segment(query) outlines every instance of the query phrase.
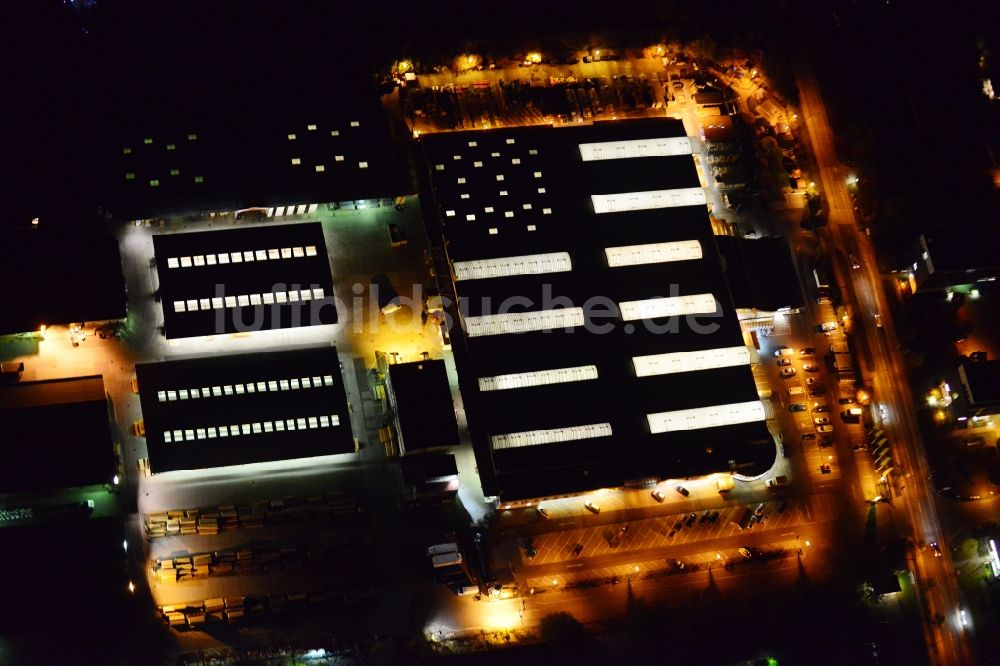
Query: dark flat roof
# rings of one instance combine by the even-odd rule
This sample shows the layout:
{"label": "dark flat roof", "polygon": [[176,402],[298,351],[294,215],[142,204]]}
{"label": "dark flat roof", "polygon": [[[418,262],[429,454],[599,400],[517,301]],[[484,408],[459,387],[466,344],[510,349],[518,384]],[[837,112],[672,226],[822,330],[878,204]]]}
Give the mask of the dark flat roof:
{"label": "dark flat roof", "polygon": [[925,235],[931,262],[932,261],[936,271],[962,271],[1000,269],[1000,260],[992,243],[977,242],[978,234],[962,233],[963,229],[958,228]]}
{"label": "dark flat roof", "polygon": [[108,409],[102,376],[87,377],[0,385],[0,455],[4,461],[0,468],[0,493],[47,490],[108,483],[114,474],[115,465]]}
{"label": "dark flat roof", "polygon": [[[281,224],[269,223],[216,231],[157,235],[153,238],[167,338],[175,338],[336,323],[337,318],[329,260],[321,223]],[[210,299],[228,297],[238,300],[216,309]],[[297,292],[283,304],[280,294]],[[267,304],[264,294],[274,294],[274,303]],[[303,300],[302,290],[309,290],[309,301]],[[242,305],[238,298],[242,296],[248,297]],[[262,299],[259,305],[252,304],[257,297]]]}
{"label": "dark flat roof", "polygon": [[[699,187],[691,155],[582,161],[580,143],[684,137],[683,123],[670,119],[563,127],[531,127],[428,135],[420,141],[425,214],[433,242],[445,242],[452,263],[562,252],[569,254],[571,271],[455,280],[464,318],[496,313],[506,298],[519,297],[511,312],[581,306],[587,325],[571,329],[468,337],[460,325],[451,331],[465,406],[485,492],[512,500],[622,485],[627,480],[653,476],[679,477],[726,471],[760,474],[772,464],[776,450],[764,422],[652,435],[646,417],[652,413],[753,401],[759,398],[750,368],[741,366],[636,378],[632,356],[743,346],[744,341],[704,205],[596,214],[590,195]],[[619,312],[621,302],[708,293],[714,296],[716,315],[622,322]],[[611,247],[696,240],[701,258],[609,268],[605,249]],[[493,450],[492,438],[498,435],[605,423],[611,425],[611,436]],[[597,379],[480,391],[480,378],[593,365]]]}
{"label": "dark flat roof", "polygon": [[104,179],[110,193],[110,208],[119,218],[136,219],[182,212],[296,204],[319,203],[390,197],[411,191],[390,138],[387,120],[374,90],[346,90],[332,98],[317,90],[297,97],[293,105],[262,103],[260,93],[221,95],[189,107],[180,103],[159,110],[141,105],[126,114],[125,123],[117,125],[105,144],[110,147]]}
{"label": "dark flat roof", "polygon": [[786,239],[777,237],[755,239],[739,238],[728,236],[718,236],[714,239],[725,262],[725,274],[736,307],[773,312],[781,308],[798,308],[805,305],[797,273],[792,262],[790,250]]}
{"label": "dark flat roof", "polygon": [[[109,618],[115,618],[116,625],[128,613],[134,612],[134,597],[129,596],[126,554],[122,547],[125,531],[120,517],[96,518],[91,516],[72,518],[60,522],[7,527],[0,530],[6,547],[0,549],[0,570],[14,573],[21,581],[30,581],[30,593],[17,594],[17,602],[0,606],[0,624],[6,632],[42,632],[49,641],[71,641],[75,662],[90,662],[79,657],[78,649],[83,648],[96,653],[92,636],[103,635],[106,642]],[[75,612],[72,622],[61,622],[53,608],[81,609],[92,608],[94,612]]]}
{"label": "dark flat roof", "polygon": [[0,302],[7,304],[0,309],[0,334],[18,333],[36,330],[43,324],[63,324],[75,322],[121,319],[126,316],[126,296],[118,245],[111,236],[45,228],[44,222],[36,228],[5,231],[0,235],[3,258],[0,262]]}
{"label": "dark flat roof", "polygon": [[1000,360],[987,361],[971,363],[964,363],[961,367],[964,372],[966,386],[971,394],[970,401],[973,405],[978,406],[995,403],[1000,403]]}
{"label": "dark flat roof", "polygon": [[186,469],[197,469],[354,452],[354,444],[345,390],[335,347],[190,359],[136,365],[151,468],[154,473]]}
{"label": "dark flat roof", "polygon": [[444,361],[438,360],[427,360],[389,366],[389,383],[392,393],[392,402],[400,430],[398,436],[406,453],[437,447],[456,446],[460,443],[453,401]]}

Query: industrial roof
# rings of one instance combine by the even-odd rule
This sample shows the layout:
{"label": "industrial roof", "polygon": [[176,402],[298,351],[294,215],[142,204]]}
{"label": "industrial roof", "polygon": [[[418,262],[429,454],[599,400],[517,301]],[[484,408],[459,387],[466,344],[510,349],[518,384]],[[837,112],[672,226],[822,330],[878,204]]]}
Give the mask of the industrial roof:
{"label": "industrial roof", "polygon": [[386,119],[375,93],[365,90],[331,99],[311,93],[294,105],[261,105],[257,98],[225,98],[197,105],[197,109],[173,108],[154,111],[144,106],[109,139],[113,154],[109,155],[107,179],[112,193],[109,208],[121,218],[138,219],[174,213],[345,201],[396,196],[411,189],[400,176],[399,160],[391,143]]}
{"label": "industrial roof", "polygon": [[354,446],[345,391],[335,347],[192,359],[136,365],[151,468],[154,473],[186,469],[197,469],[354,452]]}
{"label": "industrial roof", "polygon": [[424,360],[415,362],[389,366],[389,386],[392,390],[390,398],[399,431],[397,435],[405,454],[426,449],[459,445],[459,438],[453,401],[444,362],[440,360]]}
{"label": "industrial roof", "polygon": [[38,330],[42,324],[64,324],[73,322],[98,321],[124,318],[126,314],[126,294],[117,242],[109,236],[46,228],[43,220],[39,227],[2,232],[0,239],[5,254],[0,262],[0,299],[9,306],[0,308],[0,335]]}
{"label": "industrial roof", "polygon": [[974,407],[1000,403],[1000,360],[977,362],[967,362],[959,366],[959,376],[964,388],[970,405]]}
{"label": "industrial roof", "polygon": [[775,454],[749,367],[758,357],[745,348],[694,166],[680,121],[662,119],[561,128],[535,127],[428,135],[421,140],[424,164],[421,187],[430,195],[424,203],[432,235],[445,239],[462,313],[452,333],[466,411],[486,492],[509,500],[582,491],[649,477],[674,477],[725,471],[760,474],[772,464]]}
{"label": "industrial roof", "polygon": [[0,493],[47,490],[109,483],[113,475],[115,466],[108,407],[102,376],[98,376],[33,382],[23,382],[0,386],[0,455],[4,459],[0,469]]}
{"label": "industrial roof", "polygon": [[716,240],[720,253],[724,259],[725,273],[736,307],[772,312],[782,308],[798,308],[804,306],[804,300],[787,241],[779,236],[756,239],[739,238],[728,236],[717,236]]}
{"label": "industrial roof", "polygon": [[154,236],[154,248],[167,338],[177,338],[269,329],[331,324],[337,323],[331,271],[321,223],[279,225],[268,223],[264,226],[238,228],[229,230],[159,235]]}

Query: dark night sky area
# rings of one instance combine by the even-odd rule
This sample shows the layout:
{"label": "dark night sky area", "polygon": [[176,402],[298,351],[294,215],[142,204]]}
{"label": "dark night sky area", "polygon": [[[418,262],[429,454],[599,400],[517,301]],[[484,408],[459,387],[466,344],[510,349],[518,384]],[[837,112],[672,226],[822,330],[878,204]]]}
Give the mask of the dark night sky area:
{"label": "dark night sky area", "polygon": [[[871,167],[893,215],[922,217],[922,225],[951,216],[972,217],[996,196],[984,179],[991,145],[996,145],[997,104],[989,105],[982,94],[975,37],[993,24],[983,16],[983,6],[938,8],[933,15],[913,4],[866,1],[823,3],[804,10],[803,3],[694,2],[641,0],[622,7],[594,0],[502,6],[453,1],[426,3],[264,2],[150,2],[99,0],[86,4],[40,0],[9,9],[4,78],[8,81],[3,136],[2,188],[8,211],[1,224],[21,226],[37,214],[56,224],[89,224],[97,209],[98,146],[127,118],[191,110],[237,92],[243,102],[264,108],[272,104],[329,103],[401,54],[428,61],[466,49],[499,55],[530,47],[557,50],[571,44],[595,44],[604,36],[612,44],[624,37],[641,44],[659,35],[689,39],[711,35],[717,43],[760,45],[767,56],[791,63],[795,53],[809,53],[816,63],[834,122],[842,131],[844,158]],[[934,204],[914,211],[894,194],[907,191],[936,192]],[[996,33],[983,35],[996,50]]]}

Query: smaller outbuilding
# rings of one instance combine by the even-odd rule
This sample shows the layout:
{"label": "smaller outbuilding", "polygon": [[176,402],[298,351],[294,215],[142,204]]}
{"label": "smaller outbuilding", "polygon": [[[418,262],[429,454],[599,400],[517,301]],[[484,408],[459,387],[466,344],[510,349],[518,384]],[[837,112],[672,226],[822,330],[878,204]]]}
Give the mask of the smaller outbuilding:
{"label": "smaller outbuilding", "polygon": [[460,443],[453,400],[444,362],[440,360],[423,360],[416,362],[391,365],[387,377],[387,392],[397,439],[401,455],[456,446]]}

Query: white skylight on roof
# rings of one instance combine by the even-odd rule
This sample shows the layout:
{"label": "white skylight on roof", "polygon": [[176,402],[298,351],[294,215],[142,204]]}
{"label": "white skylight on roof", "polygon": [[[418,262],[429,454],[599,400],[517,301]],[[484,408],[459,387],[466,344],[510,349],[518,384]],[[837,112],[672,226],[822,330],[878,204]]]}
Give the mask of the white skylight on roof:
{"label": "white skylight on roof", "polygon": [[749,365],[752,361],[751,354],[747,346],[739,346],[727,347],[687,352],[676,352],[632,357],[635,372],[637,377],[655,376],[743,365]]}
{"label": "white skylight on roof", "polygon": [[701,259],[703,255],[701,245],[698,240],[685,240],[687,241],[667,242],[604,248],[609,267],[618,267]]}
{"label": "white skylight on roof", "polygon": [[701,187],[664,190],[659,190],[610,194],[606,195],[591,195],[594,208],[597,214],[699,205],[707,205],[707,199],[704,191]]}
{"label": "white skylight on roof", "polygon": [[689,137],[682,137],[660,138],[604,142],[578,144],[582,161],[593,161],[615,159],[651,157],[661,157],[692,154],[693,147]]}
{"label": "white skylight on roof", "polygon": [[479,378],[478,382],[480,391],[494,391],[525,388],[554,384],[593,380],[598,379],[598,371],[596,365],[586,365],[545,370],[541,370]]}
{"label": "white skylight on roof", "polygon": [[520,275],[553,273],[571,271],[573,266],[568,252],[549,253],[454,262],[453,266],[457,280],[482,279]]}
{"label": "white skylight on roof", "polygon": [[612,431],[610,423],[597,423],[585,425],[510,433],[492,436],[491,440],[494,449],[506,449],[560,443],[579,440],[612,436]]}
{"label": "white skylight on roof", "polygon": [[584,325],[585,321],[583,309],[579,307],[473,316],[464,317],[468,337],[472,337],[565,329]]}
{"label": "white skylight on roof", "polygon": [[762,421],[766,420],[766,411],[762,402],[758,400],[726,404],[699,408],[652,413],[646,416],[652,434],[668,432],[702,429]]}
{"label": "white skylight on roof", "polygon": [[281,432],[287,429],[291,431],[322,427],[338,427],[340,423],[338,415],[321,415],[302,418],[281,419],[270,421],[216,426],[216,427],[168,430],[163,432],[164,443],[175,443],[216,437],[216,430],[219,437],[234,436],[246,436],[264,434],[275,432]]}
{"label": "white skylight on roof", "polygon": [[683,315],[712,314],[717,311],[717,301],[712,293],[703,293],[693,295],[672,297],[654,298],[635,301],[628,301],[619,303],[622,319],[627,321]]}

